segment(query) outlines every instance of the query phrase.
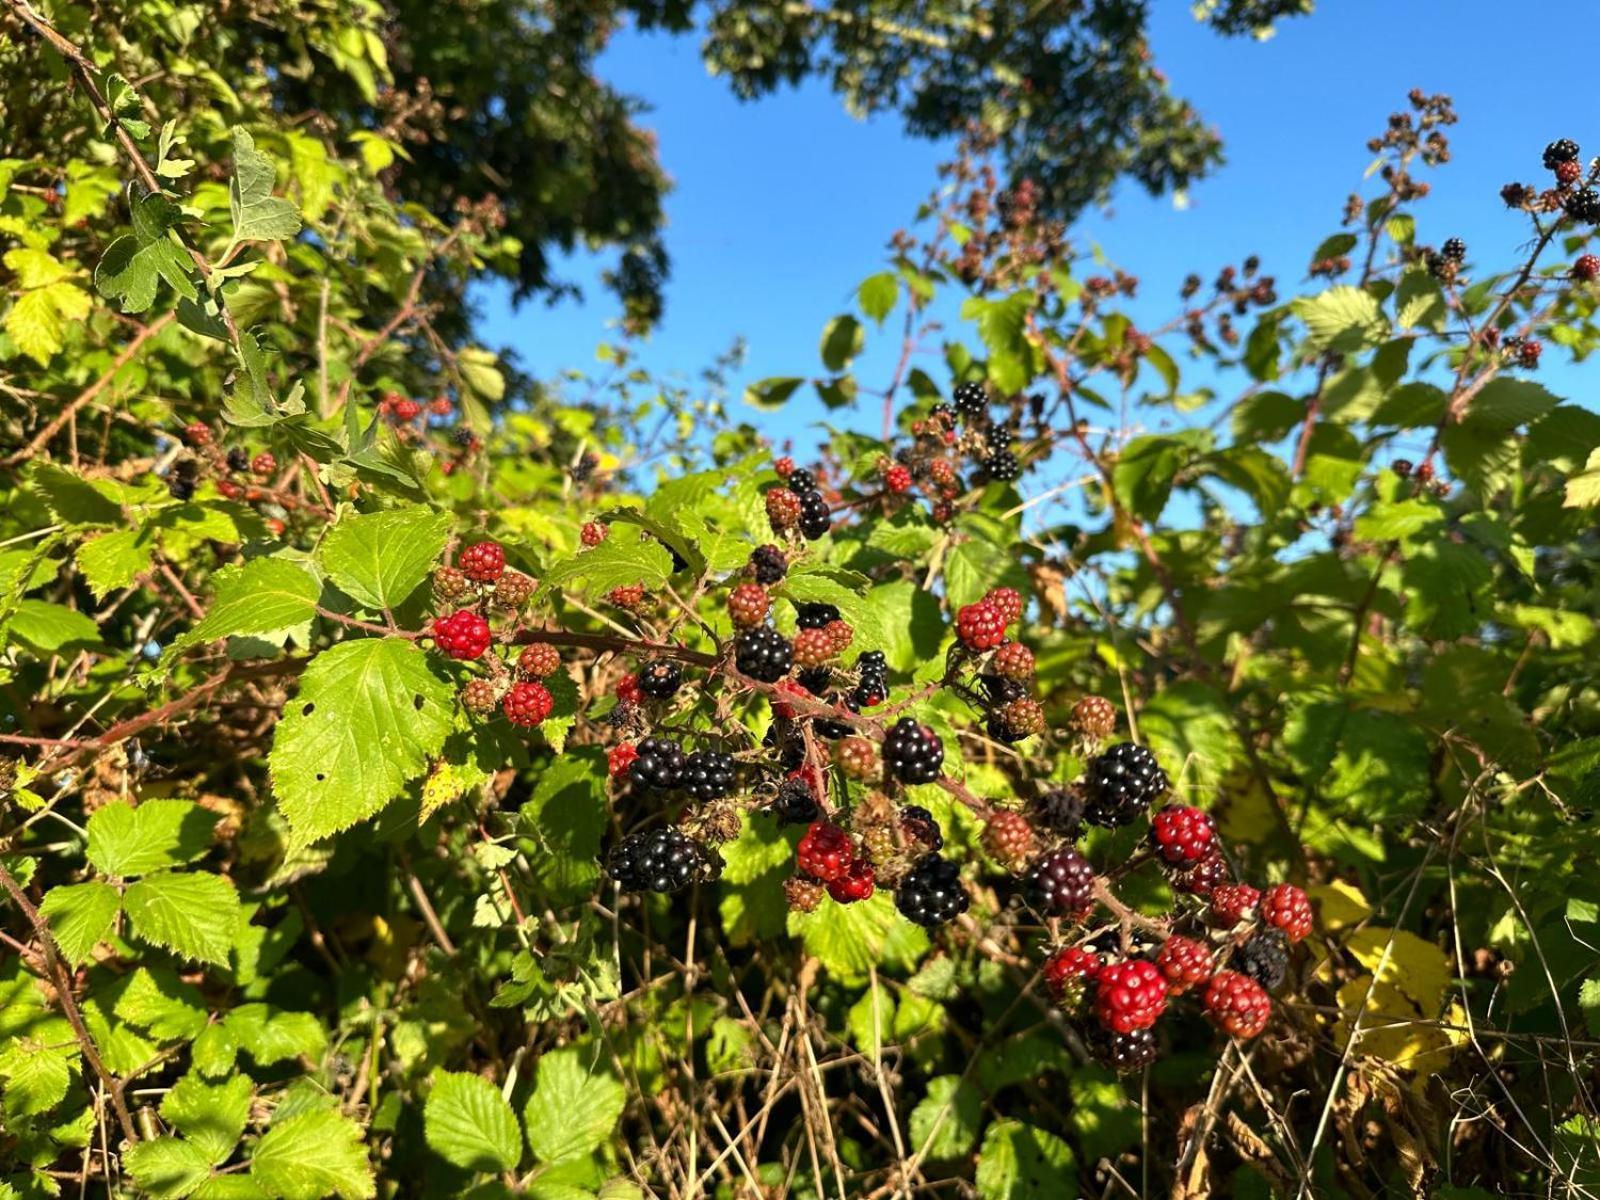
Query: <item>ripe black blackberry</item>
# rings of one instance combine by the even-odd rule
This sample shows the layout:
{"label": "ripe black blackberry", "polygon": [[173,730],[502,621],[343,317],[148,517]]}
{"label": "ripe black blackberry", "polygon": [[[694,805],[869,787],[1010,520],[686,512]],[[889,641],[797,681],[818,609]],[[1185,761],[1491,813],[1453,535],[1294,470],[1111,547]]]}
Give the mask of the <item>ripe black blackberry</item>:
{"label": "ripe black blackberry", "polygon": [[909,717],[901,717],[886,735],[882,747],[883,759],[895,776],[903,783],[912,784],[930,783],[940,778],[945,751],[942,742],[933,732]]}
{"label": "ripe black blackberry", "polygon": [[173,475],[167,482],[167,488],[171,496],[178,501],[186,501],[192,498],[196,489],[196,482],[194,478],[185,476]]}
{"label": "ripe black blackberry", "polygon": [[995,451],[1009,449],[1015,439],[1015,433],[1009,426],[995,424],[985,432],[985,440],[990,450]]}
{"label": "ripe black blackberry", "polygon": [[782,825],[809,824],[821,815],[820,806],[810,785],[803,779],[789,779],[780,784],[769,809]]}
{"label": "ripe black blackberry", "polygon": [[243,448],[235,447],[228,451],[226,460],[228,468],[235,472],[243,472],[249,469],[250,456]]}
{"label": "ripe black blackberry", "polygon": [[815,540],[827,533],[831,526],[831,510],[827,503],[818,492],[813,491],[802,496],[798,526],[803,536],[808,540]]}
{"label": "ripe black blackberry", "polygon": [[957,863],[934,854],[928,854],[919,860],[901,882],[895,893],[896,905],[901,914],[916,924],[929,928],[947,923],[967,910],[971,900],[960,882],[960,868]]}
{"label": "ripe black blackberry", "polygon": [[656,791],[671,791],[680,785],[687,761],[685,754],[677,743],[665,738],[650,737],[642,740],[637,744],[638,756],[629,768],[629,779],[636,784]]}
{"label": "ripe black blackberry", "polygon": [[1560,163],[1574,161],[1578,158],[1580,151],[1579,145],[1571,139],[1562,138],[1551,142],[1545,148],[1543,152],[1543,165],[1548,169],[1555,169]]}
{"label": "ripe black blackberry", "polygon": [[816,493],[818,488],[817,481],[812,473],[803,469],[795,469],[789,476],[786,482],[790,491],[799,496]]}
{"label": "ripe black blackberry", "polygon": [[771,585],[781,582],[785,577],[787,569],[787,559],[778,546],[769,544],[758,547],[750,556],[750,567],[756,581],[763,585]]}
{"label": "ripe black blackberry", "polygon": [[806,629],[823,628],[834,621],[841,619],[840,611],[836,606],[826,603],[807,602],[797,605],[797,627]]}
{"label": "ripe black blackberry", "polygon": [[948,404],[936,403],[929,410],[929,419],[935,421],[942,421],[954,426],[956,418],[956,410]]}
{"label": "ripe black blackberry", "polygon": [[734,760],[729,754],[707,750],[691,754],[686,761],[680,785],[687,794],[696,799],[708,800],[728,796],[734,792],[736,783],[736,769]]}
{"label": "ripe black blackberry", "polygon": [[607,872],[623,891],[669,893],[680,891],[698,879],[706,879],[715,874],[714,861],[699,844],[678,828],[669,826],[630,834],[613,846],[607,860]]}
{"label": "ripe black blackberry", "polygon": [[796,680],[814,696],[820,698],[824,697],[832,685],[833,671],[827,664],[803,668],[796,675]]}
{"label": "ripe black blackberry", "polygon": [[888,698],[888,672],[886,656],[882,651],[867,651],[860,655],[855,663],[858,674],[858,683],[850,698],[856,708],[873,706]]}
{"label": "ripe black blackberry", "polygon": [[1440,254],[1444,259],[1458,264],[1464,261],[1467,250],[1466,245],[1462,239],[1453,237],[1445,241],[1440,250]]}
{"label": "ripe black blackberry", "polygon": [[1153,1028],[1144,1028],[1122,1033],[1107,1029],[1097,1021],[1087,1021],[1080,1031],[1090,1055],[1101,1065],[1118,1073],[1129,1073],[1143,1069],[1153,1063],[1159,1055],[1159,1044]]}
{"label": "ripe black blackberry", "polygon": [[969,381],[958,386],[953,393],[954,406],[959,413],[970,421],[975,421],[986,417],[989,405],[989,399],[986,387],[981,383]]}
{"label": "ripe black blackberry", "polygon": [[1289,963],[1289,948],[1286,934],[1278,928],[1268,928],[1250,938],[1240,949],[1232,965],[1234,969],[1254,980],[1269,992],[1275,992],[1286,979]]}
{"label": "ripe black blackberry", "polygon": [[1067,839],[1076,839],[1081,831],[1085,805],[1082,793],[1074,788],[1056,788],[1044,792],[1035,802],[1032,815],[1035,823]]}
{"label": "ripe black blackberry", "polygon": [[735,641],[735,662],[741,672],[761,682],[773,683],[787,675],[792,663],[792,647],[790,642],[775,630],[763,627],[742,632]]}
{"label": "ripe black blackberry", "polygon": [[1144,747],[1131,743],[1119,743],[1090,761],[1086,775],[1086,800],[1084,818],[1088,823],[1108,828],[1115,828],[1128,824],[1148,810],[1152,802],[1169,790],[1170,781],[1152,753]]}
{"label": "ripe black blackberry", "polygon": [[639,688],[647,695],[656,699],[669,699],[679,690],[683,678],[681,666],[675,662],[667,660],[653,660],[642,665],[637,676]]}
{"label": "ripe black blackberry", "polygon": [[804,762],[806,755],[804,739],[790,722],[774,722],[763,737],[763,747],[775,753],[778,765],[785,771],[797,770]]}
{"label": "ripe black blackberry", "polygon": [[1564,201],[1566,212],[1575,220],[1591,224],[1600,223],[1600,193],[1593,188],[1585,187],[1574,190]]}
{"label": "ripe black blackberry", "polygon": [[987,456],[982,462],[982,468],[988,478],[1000,482],[1012,482],[1021,476],[1021,465],[1015,454],[1008,450],[998,450]]}
{"label": "ripe black blackberry", "polygon": [[471,445],[475,436],[471,426],[461,425],[451,431],[451,440],[457,447],[467,447]]}
{"label": "ripe black blackberry", "polygon": [[1026,894],[1030,903],[1043,914],[1061,916],[1084,911],[1092,906],[1094,889],[1094,871],[1088,860],[1071,846],[1061,846],[1047,852],[1034,862],[1024,881]]}
{"label": "ripe black blackberry", "polygon": [[980,676],[980,682],[990,703],[996,706],[1004,705],[1028,696],[1028,689],[1026,685],[1018,681],[997,675],[987,673]]}

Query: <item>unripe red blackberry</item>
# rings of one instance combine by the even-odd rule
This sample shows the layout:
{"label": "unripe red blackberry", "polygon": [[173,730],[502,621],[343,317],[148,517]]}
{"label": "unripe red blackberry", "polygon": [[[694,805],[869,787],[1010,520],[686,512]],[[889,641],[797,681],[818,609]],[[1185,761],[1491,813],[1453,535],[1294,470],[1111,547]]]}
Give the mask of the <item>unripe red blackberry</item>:
{"label": "unripe red blackberry", "polygon": [[1536,339],[1528,338],[1518,343],[1517,354],[1519,365],[1525,368],[1532,369],[1538,366],[1542,352],[1542,343]]}
{"label": "unripe red blackberry", "polygon": [[855,859],[855,848],[848,834],[841,827],[826,821],[815,821],[811,825],[797,846],[797,862],[801,871],[825,883],[843,877]]}
{"label": "unripe red blackberry", "polygon": [[840,904],[849,904],[870,899],[875,890],[875,872],[872,863],[861,858],[851,862],[843,873],[827,882],[826,889],[831,898]]}
{"label": "unripe red blackberry", "polygon": [[735,587],[729,595],[728,608],[732,623],[739,628],[753,628],[763,624],[770,609],[771,603],[769,595],[763,587],[755,583],[744,583]]}
{"label": "unripe red blackberry", "polygon": [[1582,165],[1576,161],[1568,161],[1557,164],[1554,170],[1557,183],[1564,187],[1570,186],[1576,183],[1581,179],[1583,172]]}
{"label": "unripe red blackberry", "polygon": [[987,651],[999,645],[1004,639],[1006,622],[998,609],[984,600],[961,607],[958,613],[956,625],[958,638],[968,649],[977,652]]}
{"label": "unripe red blackberry", "polygon": [[1063,846],[1050,851],[1036,860],[1025,879],[1025,892],[1030,903],[1046,916],[1063,916],[1083,913],[1093,906],[1095,878],[1092,867],[1084,856],[1071,847]]}
{"label": "unripe red blackberry", "polygon": [[910,490],[913,480],[911,470],[902,464],[896,464],[889,468],[885,475],[885,485],[890,492],[896,494],[902,494]]}
{"label": "unripe red blackberry", "polygon": [[1166,1009],[1169,984],[1153,962],[1136,959],[1110,965],[1101,969],[1095,981],[1095,1015],[1103,1027],[1115,1033],[1124,1033],[1152,1027]]}
{"label": "unripe red blackberry", "polygon": [[997,809],[984,824],[982,839],[983,848],[995,861],[1008,870],[1019,870],[1035,852],[1035,834],[1032,826],[1021,813],[1005,809]]}
{"label": "unripe red blackberry", "polygon": [[607,525],[596,521],[588,521],[581,526],[580,539],[583,546],[592,548],[602,543],[608,535],[609,530]]}
{"label": "unripe red blackberry", "polygon": [[613,604],[628,611],[637,612],[644,607],[646,600],[646,593],[643,584],[620,586],[613,589],[607,594],[608,601]]}
{"label": "unripe red blackberry", "polygon": [[801,498],[785,488],[775,488],[768,491],[765,496],[765,507],[769,522],[774,532],[782,534],[796,528],[801,518]]}
{"label": "unripe red blackberry", "polygon": [[183,433],[184,441],[193,448],[200,448],[206,446],[211,442],[213,434],[211,428],[202,421],[194,421],[185,426]]}
{"label": "unripe red blackberry", "polygon": [[793,661],[803,667],[813,667],[821,665],[836,656],[837,652],[833,638],[823,629],[799,629],[793,643]]}
{"label": "unripe red blackberry", "polygon": [[460,598],[468,592],[470,584],[465,575],[454,567],[440,566],[433,572],[432,583],[434,594],[442,600],[453,601]]}
{"label": "unripe red blackberry", "polygon": [[1023,615],[1025,603],[1021,595],[1015,589],[1008,587],[999,587],[991,590],[984,598],[984,602],[990,605],[999,612],[1006,625],[1016,624]]}
{"label": "unripe red blackberry", "polygon": [[784,888],[786,904],[789,910],[802,913],[811,913],[819,906],[824,894],[824,886],[817,881],[800,876],[791,876],[784,881]]}
{"label": "unripe red blackberry", "polygon": [[469,610],[461,610],[434,620],[432,627],[432,633],[439,648],[451,658],[467,661],[478,659],[487,651],[491,638],[490,629],[483,617]]}
{"label": "unripe red blackberry", "polygon": [[615,685],[615,693],[620,703],[636,705],[642,703],[644,695],[639,686],[638,675],[630,673],[622,676]]}
{"label": "unripe red blackberry", "polygon": [[1036,667],[1035,657],[1028,647],[1018,642],[1007,642],[996,649],[990,663],[990,669],[1001,677],[1025,683],[1033,678]]}
{"label": "unripe red blackberry", "polygon": [[936,484],[943,487],[956,485],[956,474],[954,466],[948,459],[940,457],[932,460],[928,463],[928,477]]}
{"label": "unripe red blackberry", "polygon": [[835,744],[833,755],[835,760],[846,775],[857,780],[867,780],[879,774],[880,769],[877,745],[864,737],[847,737]]}
{"label": "unripe red blackberry", "polygon": [[822,631],[829,639],[836,655],[849,648],[853,641],[854,635],[854,629],[849,623],[843,620],[833,620],[823,627]]}
{"label": "unripe red blackberry", "polygon": [[1117,712],[1111,702],[1097,695],[1087,695],[1076,701],[1069,718],[1069,727],[1075,732],[1085,737],[1097,740],[1110,736],[1116,730]]}
{"label": "unripe red blackberry", "polygon": [[1271,1001],[1266,991],[1253,979],[1234,971],[1220,971],[1212,978],[1204,993],[1203,1004],[1207,1017],[1226,1033],[1239,1038],[1255,1038],[1265,1027],[1271,1015]]}
{"label": "unripe red blackberry", "polygon": [[998,707],[990,713],[986,726],[988,734],[1003,743],[1010,744],[1043,732],[1046,726],[1044,711],[1039,702],[1029,697],[1024,696],[1010,701]]}
{"label": "unripe red blackberry", "polygon": [[792,476],[796,469],[796,465],[790,456],[781,456],[774,461],[774,471],[782,479],[786,480]]}
{"label": "unripe red blackberry", "polygon": [[526,679],[542,678],[553,674],[561,665],[560,653],[555,646],[547,643],[533,643],[523,648],[519,655],[516,666],[519,674]]}
{"label": "unripe red blackberry", "polygon": [[463,707],[473,715],[482,717],[494,712],[497,702],[496,688],[493,683],[487,679],[475,678],[466,682],[460,693]]}
{"label": "unripe red blackberry", "polygon": [[504,548],[496,541],[482,541],[466,548],[459,556],[457,566],[469,579],[481,583],[492,583],[499,579],[505,569],[506,563]]}
{"label": "unripe red blackberry", "polygon": [[1280,884],[1268,889],[1260,898],[1260,917],[1265,924],[1281,929],[1292,942],[1299,942],[1311,933],[1314,925],[1314,916],[1311,904],[1305,892],[1292,884]]}
{"label": "unripe red blackberry", "polygon": [[1253,915],[1261,899],[1261,893],[1255,888],[1247,884],[1222,884],[1214,888],[1209,899],[1208,916],[1212,923],[1219,928],[1232,928]]}
{"label": "unripe red blackberry", "polygon": [[553,698],[544,684],[536,681],[524,681],[513,684],[502,700],[501,709],[512,724],[522,727],[536,726],[549,716],[553,708]]}
{"label": "unripe red blackberry", "polygon": [[1085,984],[1093,981],[1104,965],[1100,955],[1085,947],[1075,946],[1063,946],[1052,953],[1043,963],[1041,969],[1042,978],[1051,995],[1057,1002],[1074,1008],[1083,997]]}
{"label": "unripe red blackberry", "polygon": [[267,478],[276,473],[277,463],[274,455],[268,451],[262,451],[251,460],[250,467],[251,472],[259,478]]}
{"label": "unripe red blackberry", "polygon": [[528,601],[534,589],[534,582],[529,576],[513,571],[508,571],[496,581],[493,596],[495,604],[508,609],[519,609]]}
{"label": "unripe red blackberry", "polygon": [[624,743],[607,750],[608,770],[611,778],[623,778],[627,777],[634,762],[639,756],[638,748],[628,743]]}
{"label": "unripe red blackberry", "polygon": [[1169,994],[1178,995],[1207,980],[1212,973],[1214,964],[1212,950],[1202,942],[1179,935],[1172,935],[1162,946],[1155,959],[1155,965],[1167,982]]}
{"label": "unripe red blackberry", "polygon": [[1206,858],[1212,851],[1215,839],[1215,826],[1211,817],[1197,808],[1186,805],[1168,805],[1154,814],[1151,823],[1151,839],[1160,856],[1169,864],[1180,867],[1195,864]]}
{"label": "unripe red blackberry", "polygon": [[1592,282],[1600,277],[1600,257],[1593,254],[1585,254],[1578,257],[1575,261],[1571,273],[1573,278],[1581,282]]}

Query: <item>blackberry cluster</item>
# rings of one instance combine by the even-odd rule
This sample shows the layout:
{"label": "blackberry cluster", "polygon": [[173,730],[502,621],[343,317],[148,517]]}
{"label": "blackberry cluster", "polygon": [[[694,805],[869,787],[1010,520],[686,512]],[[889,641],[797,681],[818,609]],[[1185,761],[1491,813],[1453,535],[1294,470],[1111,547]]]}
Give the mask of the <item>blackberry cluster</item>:
{"label": "blackberry cluster", "polygon": [[932,783],[941,777],[945,751],[942,742],[933,732],[909,717],[902,717],[886,734],[882,749],[883,759],[893,773],[902,783],[912,784]]}
{"label": "blackberry cluster", "polygon": [[687,759],[682,773],[680,786],[691,798],[705,800],[714,799],[730,795],[736,790],[736,767],[733,758],[728,754],[716,751],[705,750],[693,753]]}
{"label": "blackberry cluster", "polygon": [[961,884],[959,864],[933,852],[922,858],[902,880],[895,894],[896,905],[901,914],[916,924],[930,928],[947,923],[968,909],[970,898]]}
{"label": "blackberry cluster", "polygon": [[669,893],[680,891],[695,881],[715,878],[720,872],[718,859],[677,827],[668,827],[631,833],[614,845],[607,858],[607,872],[623,891]]}
{"label": "blackberry cluster", "polygon": [[1275,992],[1281,987],[1287,975],[1289,964],[1289,944],[1286,935],[1279,929],[1269,928],[1251,937],[1239,950],[1234,960],[1234,967],[1240,973],[1254,980],[1270,993]]}
{"label": "blackberry cluster", "polygon": [[735,664],[741,672],[761,682],[774,683],[788,674],[793,662],[792,644],[774,629],[764,627],[742,632],[735,641]]}
{"label": "blackberry cluster", "polygon": [[757,583],[768,586],[779,583],[785,578],[787,570],[787,559],[777,545],[766,544],[756,548],[750,556],[750,569]]}
{"label": "blackberry cluster", "polygon": [[1090,761],[1087,772],[1084,819],[1091,824],[1111,828],[1126,825],[1145,813],[1153,802],[1170,789],[1170,781],[1152,753],[1144,747],[1131,743],[1119,743]]}
{"label": "blackberry cluster", "polygon": [[683,678],[682,669],[678,663],[667,660],[655,660],[644,664],[638,672],[638,683],[640,690],[652,698],[665,700],[671,698],[679,690]]}
{"label": "blackberry cluster", "polygon": [[1070,847],[1062,846],[1048,852],[1035,861],[1025,880],[1025,889],[1030,903],[1044,914],[1061,916],[1084,911],[1092,906],[1095,878],[1092,866],[1082,854]]}
{"label": "blackberry cluster", "polygon": [[629,779],[640,786],[658,791],[672,791],[681,785],[688,760],[680,746],[667,738],[649,737],[640,741],[637,746],[638,755],[629,770]]}

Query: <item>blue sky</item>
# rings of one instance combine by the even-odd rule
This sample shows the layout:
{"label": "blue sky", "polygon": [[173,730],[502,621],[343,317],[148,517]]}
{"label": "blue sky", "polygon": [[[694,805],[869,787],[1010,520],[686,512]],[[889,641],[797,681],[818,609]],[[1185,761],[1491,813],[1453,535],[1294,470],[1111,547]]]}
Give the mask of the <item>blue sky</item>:
{"label": "blue sky", "polygon": [[[1364,147],[1413,86],[1452,94],[1462,121],[1450,131],[1454,160],[1428,175],[1434,194],[1418,207],[1420,240],[1434,244],[1453,234],[1468,240],[1469,260],[1503,268],[1526,238],[1526,219],[1503,209],[1496,193],[1512,178],[1543,182],[1538,155],[1547,140],[1568,135],[1600,151],[1592,84],[1592,40],[1575,32],[1600,26],[1593,0],[1547,0],[1537,27],[1575,34],[1535,38],[1501,0],[1328,0],[1311,18],[1285,23],[1269,42],[1219,38],[1193,20],[1184,1],[1153,4],[1151,39],[1156,62],[1224,137],[1229,162],[1191,191],[1185,208],[1130,187],[1119,192],[1110,211],[1088,214],[1074,232],[1144,281],[1133,317],[1152,326],[1175,313],[1177,285],[1190,269],[1209,279],[1218,267],[1255,251],[1285,296],[1298,287],[1312,248],[1337,227],[1343,202],[1373,158]],[[906,137],[893,113],[864,122],[852,119],[825,85],[815,83],[743,104],[702,65],[695,40],[623,32],[600,61],[603,75],[651,106],[641,121],[659,134],[661,158],[676,185],[667,202],[667,241],[674,260],[665,320],[642,350],[647,368],[689,378],[740,334],[749,346],[739,385],[768,376],[819,374],[818,339],[827,318],[850,307],[856,283],[881,267],[888,235],[910,221],[950,146]],[[512,307],[496,289],[482,294],[485,341],[514,348],[536,374],[589,365],[617,309],[596,279],[605,259],[580,254],[564,262],[564,274],[586,288],[586,302]],[[807,428],[822,412],[805,391],[777,418],[746,411],[777,437],[793,436],[802,450],[817,439]],[[856,363],[864,387],[882,386],[899,350],[892,322]],[[1558,390],[1573,376],[1549,347],[1543,379]],[[875,427],[876,415],[865,410],[856,425]]]}

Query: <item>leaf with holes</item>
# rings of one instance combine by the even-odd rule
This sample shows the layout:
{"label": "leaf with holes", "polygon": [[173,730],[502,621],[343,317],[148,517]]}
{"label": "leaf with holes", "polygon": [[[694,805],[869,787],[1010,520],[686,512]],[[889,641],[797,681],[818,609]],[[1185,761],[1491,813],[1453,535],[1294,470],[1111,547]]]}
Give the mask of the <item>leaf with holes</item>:
{"label": "leaf with holes", "polygon": [[412,642],[398,638],[372,638],[343,643],[317,656],[304,674],[299,694],[288,704],[276,732],[269,765],[274,792],[299,844],[308,844],[376,814],[425,771],[430,757],[438,752],[454,723],[454,697],[450,686],[431,670],[426,654]]}

